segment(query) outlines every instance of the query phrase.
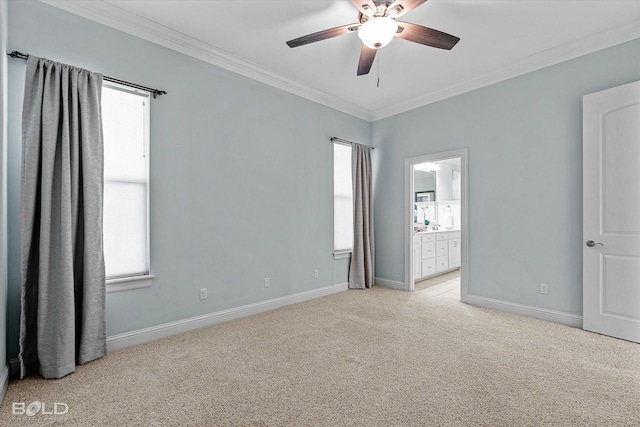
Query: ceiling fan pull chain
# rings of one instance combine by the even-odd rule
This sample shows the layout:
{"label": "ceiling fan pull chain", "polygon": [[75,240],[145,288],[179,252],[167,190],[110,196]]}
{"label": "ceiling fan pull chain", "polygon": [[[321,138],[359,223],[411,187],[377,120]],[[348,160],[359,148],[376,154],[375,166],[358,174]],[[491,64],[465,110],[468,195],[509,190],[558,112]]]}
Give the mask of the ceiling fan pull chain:
{"label": "ceiling fan pull chain", "polygon": [[377,88],[381,87],[380,86],[380,54],[378,54],[377,59]]}

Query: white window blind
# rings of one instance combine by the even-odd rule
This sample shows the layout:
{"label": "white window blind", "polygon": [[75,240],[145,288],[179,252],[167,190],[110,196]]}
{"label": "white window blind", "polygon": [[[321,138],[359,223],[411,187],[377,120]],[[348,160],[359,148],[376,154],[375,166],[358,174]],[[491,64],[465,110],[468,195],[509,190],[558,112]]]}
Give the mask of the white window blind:
{"label": "white window blind", "polygon": [[351,251],[353,246],[353,207],[352,184],[351,161],[351,146],[335,143],[333,144],[334,150],[334,252],[340,252]]}
{"label": "white window blind", "polygon": [[149,259],[148,216],[149,148],[148,144],[149,112],[149,94],[105,83],[102,92],[102,109],[104,144],[104,244],[106,273],[107,279],[112,279],[146,275],[150,272]]}

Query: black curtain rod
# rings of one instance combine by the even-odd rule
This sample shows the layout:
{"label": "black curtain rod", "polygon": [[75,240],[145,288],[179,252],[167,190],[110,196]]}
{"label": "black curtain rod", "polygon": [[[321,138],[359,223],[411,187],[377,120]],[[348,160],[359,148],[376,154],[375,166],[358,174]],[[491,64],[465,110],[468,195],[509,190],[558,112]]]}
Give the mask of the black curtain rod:
{"label": "black curtain rod", "polygon": [[[330,140],[330,141],[334,143],[336,142],[346,144],[354,144],[354,142],[350,141],[335,137],[331,137]],[[372,150],[376,148],[375,147],[371,147]]]}
{"label": "black curtain rod", "polygon": [[[146,91],[152,94],[154,99],[158,96],[167,94],[167,92],[165,91],[151,88],[133,83],[121,80],[106,76],[103,76],[103,80],[108,82],[117,83],[126,86]],[[28,60],[29,55],[17,51],[13,51],[13,52],[6,54],[11,57],[19,59]]]}

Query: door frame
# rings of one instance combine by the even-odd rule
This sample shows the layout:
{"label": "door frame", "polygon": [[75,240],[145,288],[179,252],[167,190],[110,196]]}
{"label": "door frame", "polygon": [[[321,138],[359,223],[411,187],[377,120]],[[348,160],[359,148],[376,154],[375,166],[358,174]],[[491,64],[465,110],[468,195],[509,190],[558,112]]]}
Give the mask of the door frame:
{"label": "door frame", "polygon": [[468,292],[468,261],[469,257],[468,248],[468,147],[460,149],[412,157],[404,159],[404,219],[403,223],[405,232],[405,291],[414,291],[413,270],[413,204],[414,184],[413,167],[417,164],[427,162],[441,161],[454,158],[461,158],[461,164],[461,277],[460,301],[466,303]]}

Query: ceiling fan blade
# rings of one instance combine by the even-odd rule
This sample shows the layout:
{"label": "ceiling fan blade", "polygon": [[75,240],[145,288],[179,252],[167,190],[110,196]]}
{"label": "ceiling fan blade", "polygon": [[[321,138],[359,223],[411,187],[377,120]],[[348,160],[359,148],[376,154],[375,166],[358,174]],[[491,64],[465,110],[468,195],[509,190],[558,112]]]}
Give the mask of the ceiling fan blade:
{"label": "ceiling fan blade", "polygon": [[[449,50],[453,48],[460,39],[457,37],[437,30],[414,24],[403,22],[398,22],[399,30],[395,35],[395,36],[406,40],[425,45],[442,49]],[[399,31],[401,27],[403,31]]]}
{"label": "ceiling fan blade", "polygon": [[377,11],[377,7],[373,0],[352,0],[353,5],[364,15],[370,17],[374,15]]}
{"label": "ceiling fan blade", "polygon": [[[396,0],[388,6],[387,11],[396,19],[406,14],[427,1],[428,0]],[[393,12],[395,8],[398,11]]]}
{"label": "ceiling fan blade", "polygon": [[368,74],[374,61],[376,55],[377,49],[373,49],[363,45],[360,56],[358,65],[357,76]]}
{"label": "ceiling fan blade", "polygon": [[331,38],[348,34],[354,32],[358,29],[360,25],[359,23],[355,23],[325,30],[310,34],[294,39],[290,40],[285,43],[292,48],[315,42]]}

